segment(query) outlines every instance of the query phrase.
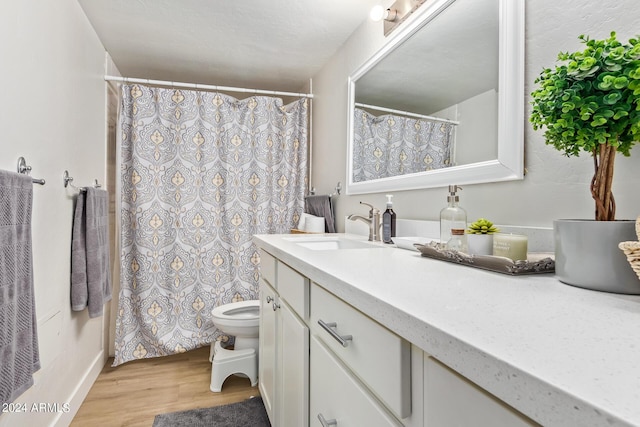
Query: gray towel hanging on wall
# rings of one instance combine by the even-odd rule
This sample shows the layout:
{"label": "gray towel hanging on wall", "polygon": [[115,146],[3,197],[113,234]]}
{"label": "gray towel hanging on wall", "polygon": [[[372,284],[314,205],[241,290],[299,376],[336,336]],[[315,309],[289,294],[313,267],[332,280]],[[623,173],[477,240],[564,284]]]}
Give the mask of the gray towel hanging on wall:
{"label": "gray towel hanging on wall", "polygon": [[34,384],[32,374],[40,368],[34,293],[32,250],[32,231],[31,227],[33,188],[33,179],[28,175],[0,170],[0,369],[0,403],[5,404],[10,403]]}
{"label": "gray towel hanging on wall", "polygon": [[104,190],[86,187],[86,191],[79,193],[77,198],[72,233],[71,276],[71,298],[72,310],[79,311],[88,308],[89,317],[94,318],[103,315],[103,305],[112,299],[112,289],[110,271],[109,244],[108,235],[108,193]]}

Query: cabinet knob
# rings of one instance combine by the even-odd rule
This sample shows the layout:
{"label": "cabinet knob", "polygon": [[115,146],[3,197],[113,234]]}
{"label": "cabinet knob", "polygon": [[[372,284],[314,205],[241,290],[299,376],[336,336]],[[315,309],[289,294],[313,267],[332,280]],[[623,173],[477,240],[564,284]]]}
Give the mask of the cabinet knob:
{"label": "cabinet knob", "polygon": [[275,311],[280,308],[280,304],[278,304],[275,302],[274,301],[272,307],[274,312]]}
{"label": "cabinet knob", "polygon": [[324,322],[323,320],[319,319],[318,324],[334,338],[343,347],[347,347],[349,343],[353,339],[352,335],[340,335],[333,329],[337,327],[337,323],[333,322],[329,323]]}
{"label": "cabinet knob", "polygon": [[269,294],[266,298],[266,301],[268,304],[272,302],[273,300],[274,302],[274,298],[272,298]]}
{"label": "cabinet knob", "polygon": [[320,422],[323,427],[336,426],[337,426],[337,422],[336,419],[334,419],[326,420],[322,414],[320,413],[319,412],[317,418],[318,418]]}

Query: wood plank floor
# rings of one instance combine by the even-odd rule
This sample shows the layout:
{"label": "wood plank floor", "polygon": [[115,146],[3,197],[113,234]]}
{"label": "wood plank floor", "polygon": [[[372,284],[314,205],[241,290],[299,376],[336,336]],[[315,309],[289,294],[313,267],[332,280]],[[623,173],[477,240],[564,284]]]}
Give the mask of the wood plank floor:
{"label": "wood plank floor", "polygon": [[221,393],[214,393],[209,390],[211,364],[208,360],[209,346],[178,355],[129,362],[115,368],[111,367],[113,360],[109,359],[84,401],[71,424],[72,427],[103,426],[151,427],[156,414],[215,406],[238,402],[260,394],[257,387],[251,387],[249,379],[232,376],[225,381]]}

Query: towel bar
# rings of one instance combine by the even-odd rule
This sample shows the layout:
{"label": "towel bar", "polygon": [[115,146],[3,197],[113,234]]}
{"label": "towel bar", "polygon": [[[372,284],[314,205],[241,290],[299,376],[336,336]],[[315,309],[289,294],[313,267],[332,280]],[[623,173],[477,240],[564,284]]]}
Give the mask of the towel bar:
{"label": "towel bar", "polygon": [[[81,192],[85,192],[86,191],[86,187],[78,187],[72,184],[72,182],[74,178],[70,176],[68,171],[66,169],[63,173],[63,182],[65,189],[69,186]],[[96,188],[101,188],[101,183],[100,185],[97,179],[95,179],[94,182],[93,187]]]}
{"label": "towel bar", "polygon": [[[341,182],[339,181],[334,189],[334,192],[329,194],[329,196],[330,198],[341,194],[342,186]],[[315,187],[311,187],[309,191],[309,195],[315,195],[316,191]]]}
{"label": "towel bar", "polygon": [[[21,174],[30,175],[31,170],[32,170],[31,166],[28,166],[24,157],[19,157],[18,159],[17,168],[17,172]],[[45,181],[44,179],[40,179],[32,178],[32,182],[41,185],[45,185]]]}

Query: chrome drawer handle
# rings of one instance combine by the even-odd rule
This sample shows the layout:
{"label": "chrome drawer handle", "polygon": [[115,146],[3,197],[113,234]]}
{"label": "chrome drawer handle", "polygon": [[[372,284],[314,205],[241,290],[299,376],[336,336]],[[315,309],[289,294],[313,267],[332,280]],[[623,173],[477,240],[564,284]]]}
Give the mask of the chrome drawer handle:
{"label": "chrome drawer handle", "polygon": [[350,341],[352,341],[352,335],[339,335],[333,328],[337,328],[337,323],[333,322],[329,323],[325,323],[323,320],[319,319],[318,324],[326,331],[337,341],[339,342],[342,347],[347,347]]}
{"label": "chrome drawer handle", "polygon": [[266,300],[267,304],[272,303],[270,302],[274,301],[274,297],[273,299],[270,295],[266,297]]}
{"label": "chrome drawer handle", "polygon": [[280,308],[280,304],[278,304],[275,302],[274,301],[272,307],[274,312],[275,311]]}
{"label": "chrome drawer handle", "polygon": [[333,426],[337,426],[337,422],[335,419],[327,420],[324,417],[320,412],[318,415],[318,418],[322,426],[325,427]]}

